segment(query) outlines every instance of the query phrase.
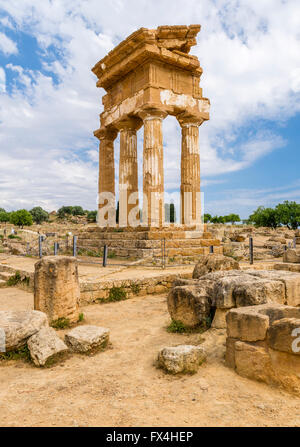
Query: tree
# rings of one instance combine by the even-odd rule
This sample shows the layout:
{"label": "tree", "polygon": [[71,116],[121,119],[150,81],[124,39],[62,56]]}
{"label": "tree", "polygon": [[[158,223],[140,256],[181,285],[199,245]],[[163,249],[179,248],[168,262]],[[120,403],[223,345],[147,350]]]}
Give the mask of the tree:
{"label": "tree", "polygon": [[11,223],[18,226],[23,228],[24,224],[26,226],[29,226],[33,224],[33,222],[32,215],[27,210],[23,209],[10,213],[10,223]]}
{"label": "tree", "polygon": [[73,215],[72,214],[73,208],[72,206],[62,206],[57,212],[59,218],[65,218],[67,214],[69,216]]}
{"label": "tree", "polygon": [[45,221],[48,221],[49,217],[49,214],[44,210],[40,207],[35,207],[30,210],[30,214],[31,214],[35,223],[40,224]]}
{"label": "tree", "polygon": [[241,220],[239,215],[235,214],[231,213],[233,214],[230,214],[226,216],[224,216],[224,219],[226,223],[229,222],[232,224],[234,224],[236,222],[240,222]]}
{"label": "tree", "polygon": [[0,212],[6,212],[6,210],[5,209],[0,207]]}
{"label": "tree", "polygon": [[76,216],[77,215],[84,215],[85,213],[82,207],[80,206],[75,206],[73,207],[72,208],[72,215]]}
{"label": "tree", "polygon": [[1,208],[0,211],[0,222],[5,222],[3,223],[9,222],[10,215],[11,214],[7,212]]}
{"label": "tree", "polygon": [[212,216],[210,214],[206,213],[205,215],[204,213],[204,223],[206,223],[211,222]]}
{"label": "tree", "polygon": [[176,212],[175,208],[174,203],[170,203],[170,223],[175,223],[176,219]]}
{"label": "tree", "polygon": [[97,222],[97,211],[88,211],[87,216],[88,221],[93,222]]}
{"label": "tree", "polygon": [[249,220],[255,224],[256,226],[260,226],[276,228],[280,223],[279,216],[277,210],[270,208],[266,208],[262,206],[259,206],[256,211],[249,216]]}
{"label": "tree", "polygon": [[300,224],[300,205],[293,201],[289,202],[290,201],[285,201],[281,204],[278,204],[275,209],[277,213],[278,217],[279,220],[281,224],[286,225],[291,229],[297,229]]}

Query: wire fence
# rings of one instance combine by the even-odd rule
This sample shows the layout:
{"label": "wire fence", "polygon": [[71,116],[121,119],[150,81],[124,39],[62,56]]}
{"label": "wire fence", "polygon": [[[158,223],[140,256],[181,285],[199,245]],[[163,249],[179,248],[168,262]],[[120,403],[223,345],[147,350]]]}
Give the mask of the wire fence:
{"label": "wire fence", "polygon": [[[98,265],[103,267],[112,266],[135,266],[140,264],[144,267],[161,268],[161,269],[185,266],[190,262],[180,262],[180,258],[177,260],[169,254],[171,246],[168,246],[168,240],[164,238],[160,240],[160,248],[152,249],[153,254],[143,259],[133,260],[128,257],[117,257],[114,248],[106,245],[97,249],[93,247],[85,246],[79,244],[77,235],[68,234],[64,236],[57,236],[56,233],[47,233],[44,235],[38,235],[32,238],[30,242],[26,242],[25,251],[18,254],[21,256],[26,256],[42,258],[44,256],[55,255],[53,256],[68,255],[76,257],[80,263]],[[255,257],[255,247],[253,237],[249,237],[249,245],[248,252],[245,253],[250,265],[253,265]],[[13,240],[21,239],[15,232],[10,235],[3,234],[2,238]],[[283,246],[283,250],[290,248],[296,248],[296,237],[294,240]],[[214,253],[215,248],[212,244],[209,248],[209,253]],[[264,259],[263,262],[275,262],[271,259]],[[193,261],[191,256],[190,261]]]}

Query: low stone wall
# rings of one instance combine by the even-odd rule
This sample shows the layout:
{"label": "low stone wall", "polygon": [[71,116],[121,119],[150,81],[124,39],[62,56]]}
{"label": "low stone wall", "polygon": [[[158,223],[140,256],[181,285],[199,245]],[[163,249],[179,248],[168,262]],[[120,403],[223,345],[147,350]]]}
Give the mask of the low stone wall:
{"label": "low stone wall", "polygon": [[180,278],[187,279],[192,277],[192,272],[185,272],[187,273],[161,274],[157,275],[151,278],[141,278],[133,280],[110,280],[94,282],[80,282],[80,305],[83,305],[108,300],[111,288],[120,288],[126,293],[126,297],[129,298],[135,296],[144,296],[148,294],[158,294],[166,292],[171,288],[174,280]]}
{"label": "low stone wall", "polygon": [[[300,350],[297,345],[297,338],[300,334],[300,307],[295,307],[276,304],[265,304],[261,305],[239,308],[230,310],[226,315],[227,329],[226,352],[226,365],[234,369],[241,376],[260,381],[273,385],[280,386],[290,391],[300,394]],[[300,338],[298,344],[300,349]]]}

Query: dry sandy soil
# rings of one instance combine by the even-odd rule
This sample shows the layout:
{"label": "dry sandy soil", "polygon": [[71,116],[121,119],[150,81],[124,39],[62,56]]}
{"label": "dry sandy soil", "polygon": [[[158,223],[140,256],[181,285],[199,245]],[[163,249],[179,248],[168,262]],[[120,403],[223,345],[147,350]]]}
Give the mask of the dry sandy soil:
{"label": "dry sandy soil", "polygon": [[[40,369],[22,361],[0,362],[0,426],[257,426],[300,426],[300,399],[283,391],[240,377],[223,364],[225,334],[222,330],[211,330],[203,335],[197,334],[184,335],[167,333],[166,328],[169,322],[165,294],[133,298],[124,302],[90,305],[82,308],[87,323],[109,327],[111,331],[111,348],[92,357],[75,355],[48,369]],[[196,344],[201,343],[201,336],[209,354],[207,362],[201,366],[197,374],[186,376],[171,376],[155,368],[154,362],[160,347],[185,343]],[[30,309],[33,305],[33,294],[13,288],[0,289],[0,309]],[[63,336],[63,331],[59,331],[59,335]]]}

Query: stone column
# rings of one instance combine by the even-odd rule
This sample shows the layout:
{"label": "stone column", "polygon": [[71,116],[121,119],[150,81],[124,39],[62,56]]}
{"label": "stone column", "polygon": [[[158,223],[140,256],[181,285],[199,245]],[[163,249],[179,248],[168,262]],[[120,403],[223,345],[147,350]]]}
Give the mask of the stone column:
{"label": "stone column", "polygon": [[181,185],[180,189],[181,199],[181,223],[186,225],[197,224],[201,223],[200,190],[200,165],[199,142],[199,126],[202,121],[186,118],[178,118],[180,124],[182,129],[181,163]]}
{"label": "stone column", "polygon": [[[98,191],[99,192],[98,209],[99,210],[105,206],[107,206],[108,210],[104,217],[107,218],[111,215],[115,214],[116,209],[115,198],[115,177],[114,154],[114,141],[117,136],[117,132],[114,128],[113,130],[104,128],[95,134],[100,141],[99,150],[99,168]],[[101,203],[101,195],[105,199],[104,203]],[[101,226],[104,226],[100,223]]]}
{"label": "stone column", "polygon": [[[126,226],[138,224],[139,220],[138,181],[137,143],[137,138],[136,131],[142,124],[140,120],[132,118],[128,118],[117,125],[120,132],[120,147],[119,170],[119,226]],[[130,214],[130,213],[135,207],[135,211]]]}
{"label": "stone column", "polygon": [[143,224],[150,226],[160,226],[164,225],[164,178],[163,155],[162,121],[167,116],[166,112],[158,110],[150,110],[139,113],[144,123],[144,136],[143,159]]}

